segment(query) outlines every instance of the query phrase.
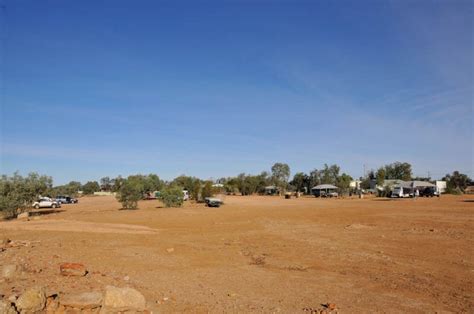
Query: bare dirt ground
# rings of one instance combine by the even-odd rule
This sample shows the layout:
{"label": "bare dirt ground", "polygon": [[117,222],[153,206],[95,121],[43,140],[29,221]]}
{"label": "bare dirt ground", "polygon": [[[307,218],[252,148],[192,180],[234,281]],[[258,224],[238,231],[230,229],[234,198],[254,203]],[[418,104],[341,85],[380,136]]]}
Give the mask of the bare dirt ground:
{"label": "bare dirt ground", "polygon": [[[319,308],[325,303],[336,303],[339,313],[370,312],[474,312],[474,196],[444,196],[440,198],[391,200],[387,199],[317,199],[308,197],[286,200],[279,197],[254,196],[250,197],[228,196],[222,208],[208,208],[203,205],[187,202],[183,208],[175,209],[162,208],[159,201],[141,201],[138,210],[119,210],[121,206],[111,197],[82,197],[79,204],[65,205],[58,211],[43,211],[29,221],[0,221],[0,238],[6,237],[16,241],[31,241],[29,245],[10,248],[0,253],[0,264],[21,264],[27,272],[13,279],[0,280],[0,294],[21,293],[26,287],[41,285],[58,292],[99,290],[108,284],[133,287],[145,294],[150,310],[161,312],[274,312],[300,313]],[[85,264],[90,274],[79,278],[61,277],[58,265],[63,262],[76,262]]]}

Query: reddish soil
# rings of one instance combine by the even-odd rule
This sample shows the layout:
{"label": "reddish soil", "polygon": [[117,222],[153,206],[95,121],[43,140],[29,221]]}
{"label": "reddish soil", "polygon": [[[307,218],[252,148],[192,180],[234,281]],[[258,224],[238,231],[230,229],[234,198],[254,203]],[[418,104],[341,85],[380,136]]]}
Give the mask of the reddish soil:
{"label": "reddish soil", "polygon": [[[145,294],[150,310],[162,312],[279,312],[296,313],[321,308],[321,304],[334,303],[340,313],[367,312],[474,312],[474,196],[465,195],[426,199],[317,199],[309,197],[288,200],[278,197],[248,196],[228,196],[222,208],[208,208],[203,205],[187,202],[183,208],[174,209],[162,208],[160,201],[141,201],[138,210],[119,210],[121,206],[111,197],[82,197],[79,204],[65,205],[58,211],[40,211],[28,221],[0,221],[0,239],[6,237],[14,241],[29,241],[26,246],[11,247],[0,253],[0,265],[17,264],[25,268],[25,273],[12,279],[0,279],[0,295],[20,294],[26,287],[41,285],[58,292],[101,290],[108,284],[133,287]],[[67,277],[59,275],[59,265],[64,262],[84,264],[89,272],[85,277]]]}

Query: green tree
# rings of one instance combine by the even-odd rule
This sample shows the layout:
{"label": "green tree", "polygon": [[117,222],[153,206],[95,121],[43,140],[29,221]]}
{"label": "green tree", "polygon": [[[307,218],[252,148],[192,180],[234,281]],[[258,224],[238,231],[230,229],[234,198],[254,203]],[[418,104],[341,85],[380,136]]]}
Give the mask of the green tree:
{"label": "green tree", "polygon": [[446,192],[454,194],[459,194],[460,192],[464,192],[465,190],[471,183],[472,182],[468,175],[460,173],[459,171],[455,171],[451,174],[447,174],[444,178],[443,176],[442,180],[446,181],[447,185],[447,190]]}
{"label": "green tree", "polygon": [[188,191],[192,200],[193,198],[195,201],[199,201],[200,197],[202,182],[201,180],[195,177],[185,176],[186,175],[182,175],[172,180],[172,185],[180,186],[183,189]]}
{"label": "green tree", "polygon": [[288,182],[290,175],[290,168],[288,164],[284,163],[276,163],[272,166],[271,170],[272,174],[272,178],[274,182],[274,184],[280,188],[283,193],[286,189],[288,184]]}
{"label": "green tree", "polygon": [[213,193],[212,182],[208,181],[206,181],[202,189],[201,196],[202,199],[205,200],[205,198],[210,197],[214,194]]}
{"label": "green tree", "polygon": [[160,194],[159,198],[163,203],[165,207],[178,207],[182,206],[183,202],[183,191],[181,187],[174,185],[168,185],[163,188],[160,192]]}
{"label": "green tree", "polygon": [[112,187],[112,183],[111,179],[107,176],[100,179],[100,187],[102,191],[111,191]]}
{"label": "green tree", "polygon": [[119,176],[111,180],[111,184],[112,186],[111,190],[114,192],[118,192],[119,191],[121,186],[125,180],[122,176],[119,175]]}
{"label": "green tree", "polygon": [[320,175],[321,183],[324,184],[329,184],[336,185],[337,181],[337,179],[339,176],[340,167],[336,164],[329,166],[325,164],[323,169],[320,171]]}
{"label": "green tree", "polygon": [[82,186],[82,188],[83,194],[88,195],[92,194],[95,192],[96,192],[100,191],[100,187],[98,182],[96,181],[90,181],[88,182]]}
{"label": "green tree", "polygon": [[350,184],[353,179],[351,176],[345,173],[344,173],[337,178],[336,186],[339,187],[340,191],[342,194],[346,194],[348,193],[350,188]]}
{"label": "green tree", "polygon": [[138,201],[143,198],[143,193],[142,191],[143,187],[135,181],[126,179],[128,180],[124,180],[115,198],[122,204],[122,209],[136,209],[138,206]]}
{"label": "green tree", "polygon": [[376,173],[376,183],[377,185],[382,187],[386,178],[386,172],[385,168],[381,167],[383,168],[379,168]]}
{"label": "green tree", "polygon": [[301,192],[306,190],[306,192],[308,188],[307,188],[309,180],[310,179],[309,176],[302,172],[299,172],[294,175],[293,179],[290,183],[291,185],[295,187],[296,191]]}
{"label": "green tree", "polygon": [[48,176],[40,175],[36,173],[30,173],[27,177],[23,177],[17,173],[14,173],[14,175],[10,177],[2,174],[0,181],[0,211],[4,217],[14,217],[19,212],[25,211],[31,208],[33,202],[36,201],[39,196],[43,196],[52,192],[52,178]]}
{"label": "green tree", "polygon": [[401,180],[408,181],[412,179],[412,173],[411,164],[410,164],[406,162],[394,162],[394,163],[386,165],[385,164],[384,170],[385,168],[385,179],[396,179]]}
{"label": "green tree", "polygon": [[310,172],[309,176],[308,187],[307,185],[308,191],[309,192],[310,192],[312,188],[322,183],[321,176],[321,171],[314,169],[314,170]]}

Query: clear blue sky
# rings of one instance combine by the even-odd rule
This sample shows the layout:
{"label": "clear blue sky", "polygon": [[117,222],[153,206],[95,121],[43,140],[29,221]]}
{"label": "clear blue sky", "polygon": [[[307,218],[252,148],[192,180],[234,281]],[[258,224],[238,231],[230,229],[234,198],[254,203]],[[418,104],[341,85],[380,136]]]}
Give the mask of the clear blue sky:
{"label": "clear blue sky", "polygon": [[412,162],[415,175],[426,175],[428,171],[436,178],[457,169],[473,176],[473,1],[115,1],[75,1],[1,0],[1,11],[1,173],[10,174],[17,170],[24,174],[34,171],[53,176],[56,184],[138,173],[156,173],[167,180],[181,174],[210,178],[269,170],[274,162],[288,162],[293,173],[320,168],[325,163],[338,163],[345,172],[355,177],[362,175],[364,163],[369,170],[394,161]]}

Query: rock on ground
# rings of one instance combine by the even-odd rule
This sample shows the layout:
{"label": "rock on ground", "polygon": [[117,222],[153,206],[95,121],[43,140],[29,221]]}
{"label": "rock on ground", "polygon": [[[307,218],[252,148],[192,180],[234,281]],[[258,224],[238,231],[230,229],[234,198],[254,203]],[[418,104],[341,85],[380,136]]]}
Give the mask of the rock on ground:
{"label": "rock on ground", "polygon": [[87,274],[87,270],[83,264],[75,263],[62,263],[60,266],[60,274],[64,276],[84,276]]}
{"label": "rock on ground", "polygon": [[92,309],[97,308],[101,306],[103,297],[101,292],[85,292],[83,293],[73,294],[69,295],[61,296],[60,300],[60,304],[67,307],[71,307],[79,309]]}
{"label": "rock on ground", "polygon": [[44,288],[38,287],[34,287],[25,291],[18,299],[16,303],[16,308],[22,313],[29,313],[41,311],[45,308],[46,302],[46,296]]}
{"label": "rock on ground", "polygon": [[16,310],[11,306],[10,302],[2,301],[0,299],[0,313],[3,314],[17,314]]}
{"label": "rock on ground", "polygon": [[146,304],[145,297],[138,291],[132,288],[120,288],[112,286],[107,286],[105,292],[104,300],[103,304],[106,309],[121,310],[137,310],[141,311],[145,310]]}

